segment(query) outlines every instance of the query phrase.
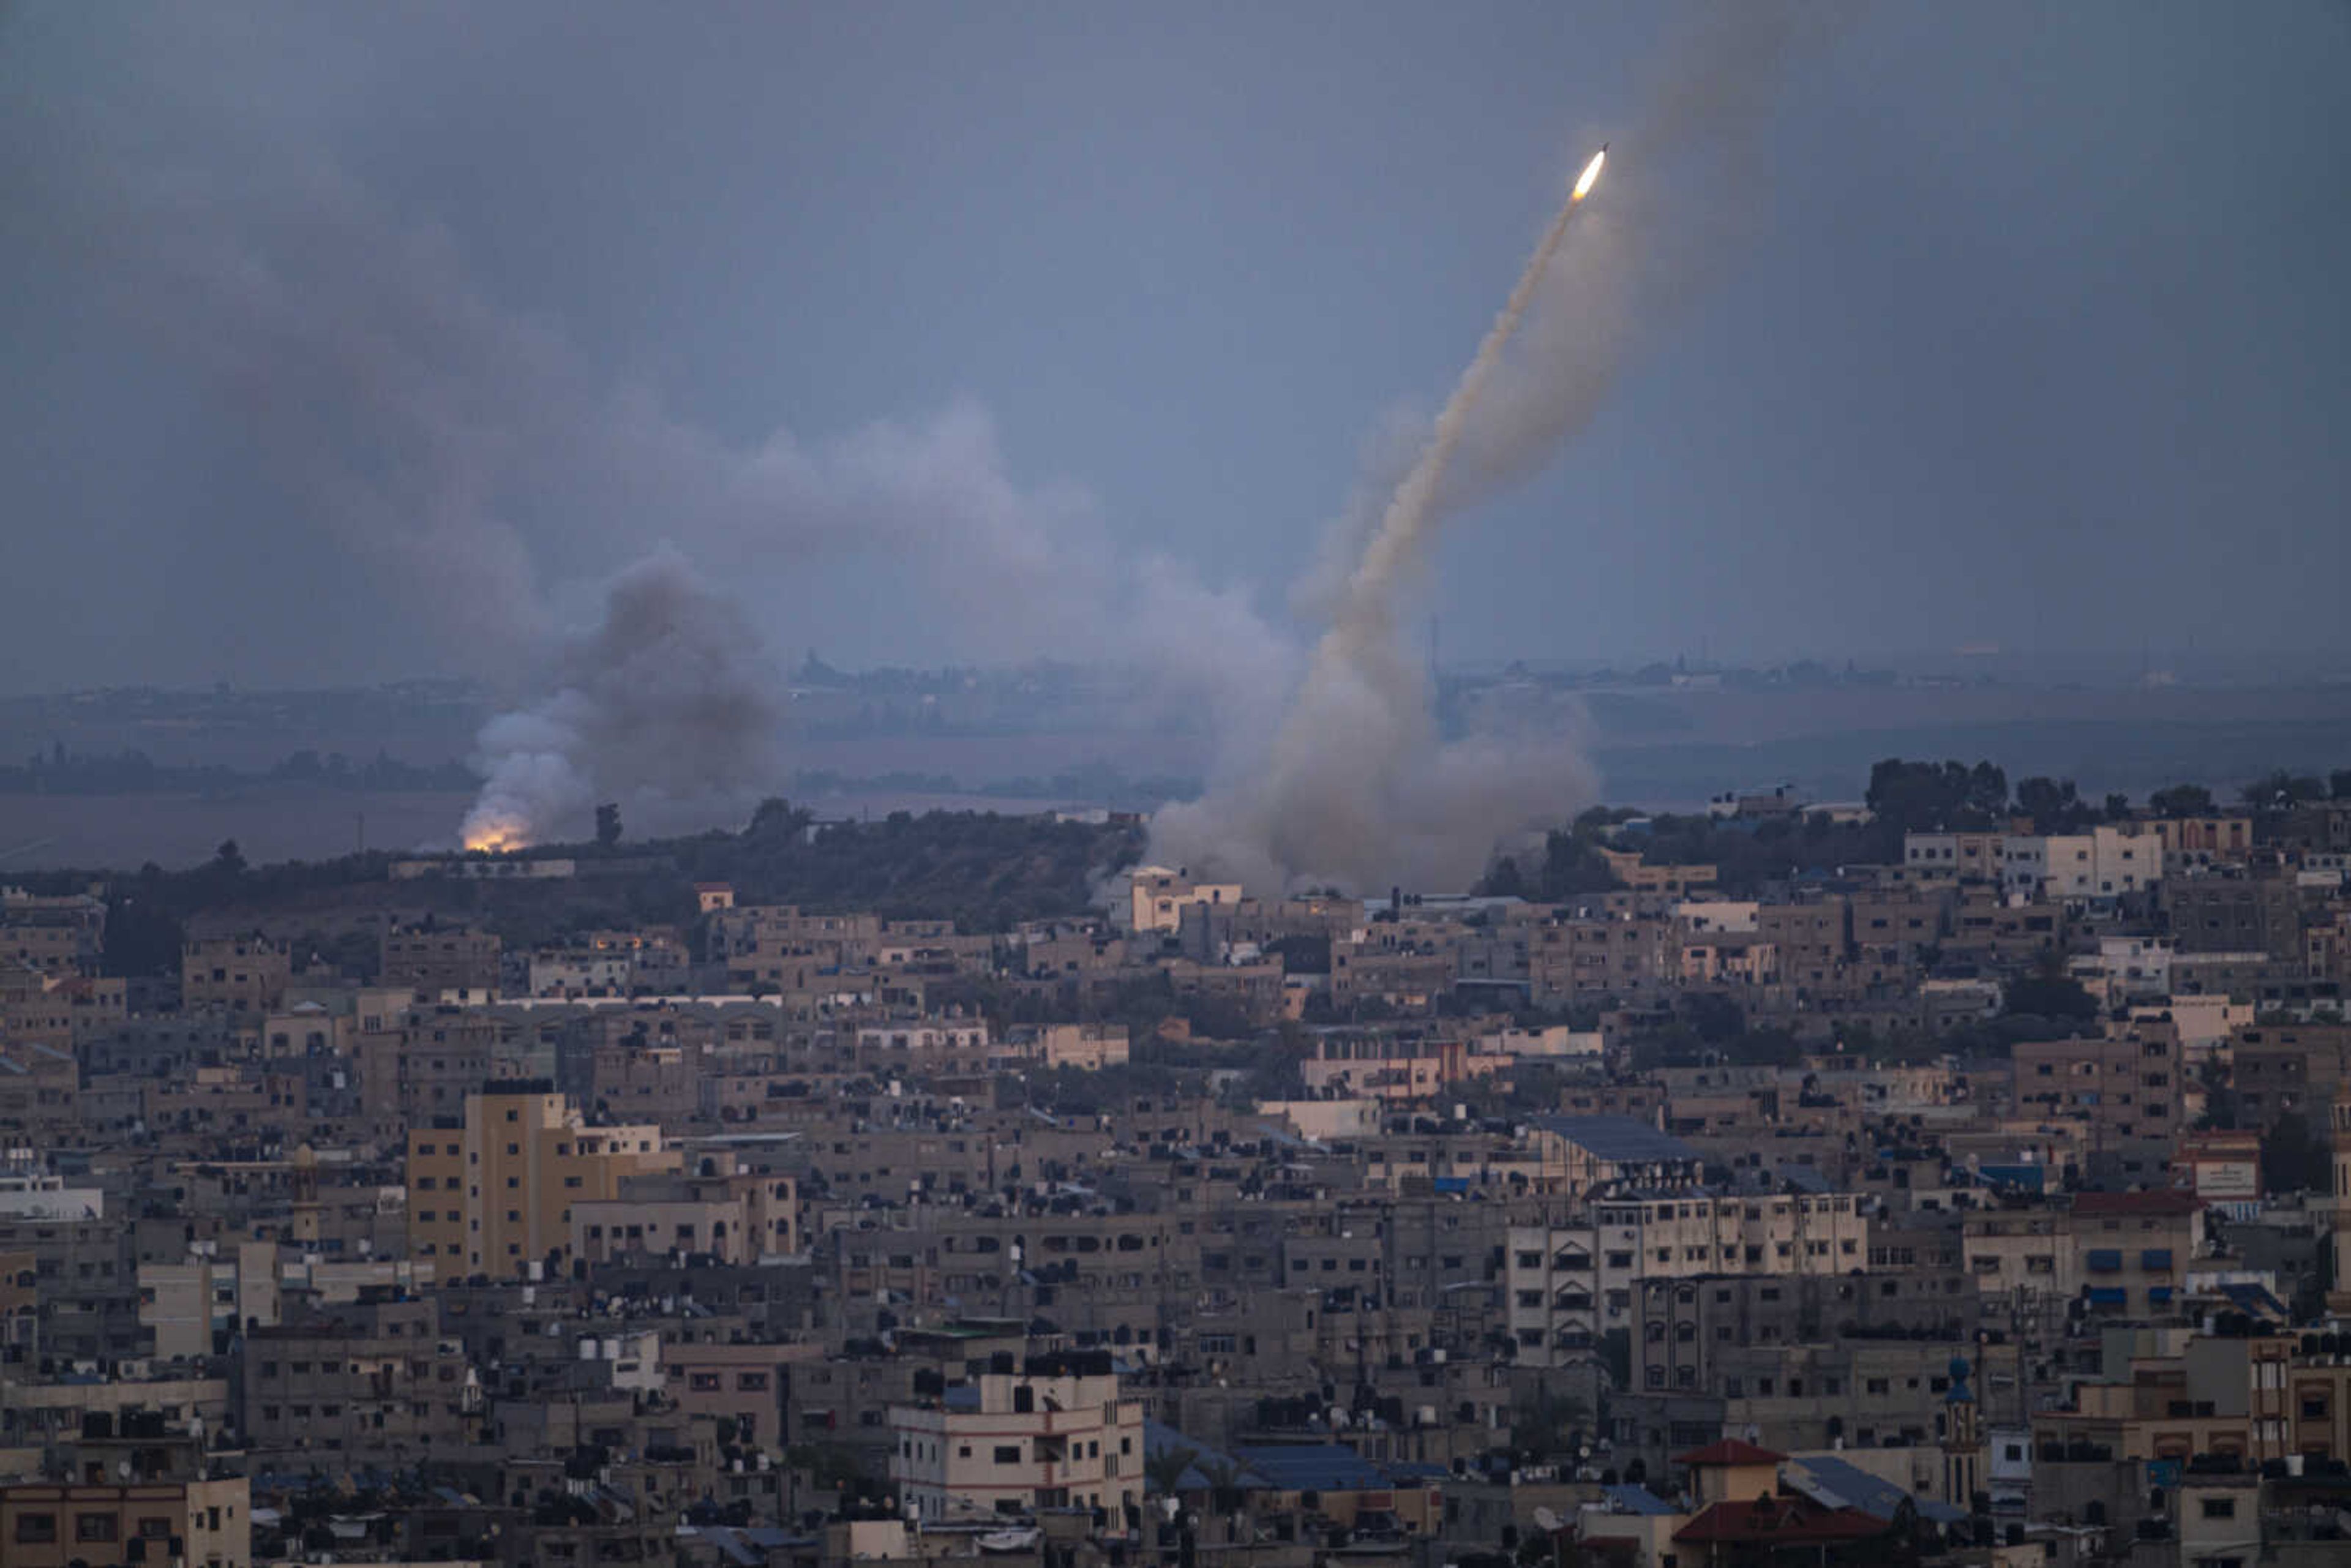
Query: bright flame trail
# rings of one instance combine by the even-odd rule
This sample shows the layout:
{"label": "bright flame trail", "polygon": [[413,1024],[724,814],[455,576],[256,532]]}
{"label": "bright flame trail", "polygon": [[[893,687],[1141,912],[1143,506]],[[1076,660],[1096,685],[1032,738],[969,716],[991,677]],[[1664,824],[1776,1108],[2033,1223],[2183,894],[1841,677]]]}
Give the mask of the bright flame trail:
{"label": "bright flame trail", "polygon": [[1570,200],[1570,205],[1583,199],[1599,177],[1606,157],[1605,145],[1593,156],[1582,172],[1573,188]]}
{"label": "bright flame trail", "polygon": [[[1441,482],[1482,389],[1527,310],[1573,212],[1595,183],[1606,157],[1604,148],[1585,165],[1568,199],[1548,228],[1436,423],[1429,442],[1395,493],[1344,588],[1331,625],[1316,646],[1305,681],[1273,744],[1269,786],[1273,852],[1292,872],[1320,872],[1318,851],[1343,823],[1336,821],[1317,756],[1332,716],[1363,711],[1363,694],[1395,687],[1399,654],[1395,645],[1395,589],[1398,578],[1422,553],[1426,535],[1440,517],[1435,504]],[[1377,790],[1389,786],[1411,758],[1398,753],[1419,743],[1416,725],[1398,725],[1377,764],[1385,777],[1360,781]]]}

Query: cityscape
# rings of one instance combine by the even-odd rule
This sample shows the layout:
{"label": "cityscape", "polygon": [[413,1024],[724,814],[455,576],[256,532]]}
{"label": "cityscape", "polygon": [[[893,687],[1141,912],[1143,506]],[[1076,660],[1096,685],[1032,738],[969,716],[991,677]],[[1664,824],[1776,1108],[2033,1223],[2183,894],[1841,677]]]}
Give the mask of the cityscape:
{"label": "cityscape", "polygon": [[797,5],[123,4],[0,8],[0,318],[15,410],[0,435],[0,1568],[2332,1568],[2351,1556],[2351,461],[2347,31],[2335,8],[1882,7],[1818,0],[1658,5]]}

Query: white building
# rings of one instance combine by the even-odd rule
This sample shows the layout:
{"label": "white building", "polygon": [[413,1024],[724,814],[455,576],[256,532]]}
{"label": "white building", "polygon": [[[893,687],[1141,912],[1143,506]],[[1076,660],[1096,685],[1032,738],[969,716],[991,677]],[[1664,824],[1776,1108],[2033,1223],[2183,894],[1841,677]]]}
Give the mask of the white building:
{"label": "white building", "polygon": [[2008,837],[2000,845],[2001,878],[2004,891],[2017,895],[2077,903],[2105,901],[2150,890],[2162,881],[2165,855],[2160,839],[2134,823],[2096,826],[2085,834]]}
{"label": "white building", "polygon": [[1084,1375],[986,1375],[932,1406],[893,1406],[887,1413],[893,1443],[889,1471],[906,1506],[925,1521],[1030,1513],[1040,1508],[1100,1508],[1116,1521],[1141,1505],[1144,1490],[1143,1405],[1122,1397],[1114,1374]]}
{"label": "white building", "polygon": [[67,1187],[63,1176],[43,1174],[0,1174],[0,1220],[75,1220],[104,1218],[105,1192],[99,1187]]}
{"label": "white building", "polygon": [[2102,936],[2097,957],[2077,956],[2068,965],[2071,974],[2107,1007],[2168,998],[2171,989],[2174,947],[2170,938],[2138,936]]}

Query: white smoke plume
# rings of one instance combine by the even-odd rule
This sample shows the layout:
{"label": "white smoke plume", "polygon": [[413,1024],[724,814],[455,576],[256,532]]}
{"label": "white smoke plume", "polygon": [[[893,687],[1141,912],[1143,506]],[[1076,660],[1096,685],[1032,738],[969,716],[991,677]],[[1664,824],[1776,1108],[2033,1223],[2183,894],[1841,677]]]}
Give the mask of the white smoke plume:
{"label": "white smoke plume", "polygon": [[748,803],[776,785],[782,711],[780,677],[737,606],[709,591],[676,554],[664,551],[625,570],[610,585],[601,625],[566,646],[556,660],[549,695],[484,727],[477,761],[488,777],[462,830],[467,847],[496,849],[552,838],[584,836],[596,804],[609,800],[622,807],[622,821],[657,829],[724,816],[739,820]]}
{"label": "white smoke plume", "polygon": [[[1529,744],[1490,737],[1440,742],[1427,674],[1399,643],[1397,617],[1442,524],[1540,472],[1597,413],[1642,336],[1669,320],[1731,255],[1769,201],[1760,135],[1796,46],[1837,22],[1823,9],[1761,3],[1712,11],[1669,45],[1644,110],[1613,138],[1614,162],[1592,202],[1562,209],[1446,408],[1431,422],[1393,417],[1372,442],[1354,498],[1328,534],[1321,562],[1293,597],[1301,612],[1327,624],[1307,672],[1264,753],[1198,800],[1165,807],[1154,821],[1152,858],[1238,878],[1259,890],[1322,883],[1360,890],[1395,883],[1458,889],[1479,876],[1499,847],[1563,820],[1596,795],[1595,774],[1572,736]],[[1573,214],[1566,255],[1546,267]]]}
{"label": "white smoke plume", "polygon": [[[226,410],[276,496],[235,515],[221,549],[263,563],[321,539],[358,566],[375,596],[365,629],[417,639],[457,671],[483,678],[508,708],[481,737],[481,759],[494,775],[466,836],[535,836],[580,828],[595,799],[642,792],[648,813],[692,798],[684,781],[647,770],[663,758],[712,755],[706,743],[673,755],[659,713],[636,696],[665,679],[677,700],[694,704],[693,678],[714,680],[701,717],[730,715],[748,727],[716,754],[744,763],[717,782],[724,792],[774,740],[775,714],[755,711],[743,680],[765,664],[757,644],[794,601],[863,571],[904,624],[946,629],[956,658],[1125,661],[1149,673],[1155,710],[1204,719],[1224,734],[1263,737],[1295,657],[1241,591],[1206,585],[1175,562],[1114,549],[1093,501],[1075,486],[1018,479],[984,408],[966,399],[917,421],[881,420],[825,440],[780,430],[744,444],[678,417],[647,389],[612,383],[563,332],[506,309],[483,288],[447,235],[406,219],[335,167],[274,149],[236,171],[181,165],[168,147],[63,133],[49,140],[77,152],[0,183],[66,271],[140,327],[149,350]],[[565,636],[586,589],[621,573],[605,633],[582,643]],[[685,632],[660,632],[632,653],[626,637],[657,628],[656,599]],[[744,640],[733,663],[713,643],[722,627]],[[632,573],[653,538],[674,552]]]}
{"label": "white smoke plume", "polygon": [[[1544,807],[1510,821],[1522,782],[1550,796],[1562,788],[1589,790],[1589,778],[1560,758],[1555,779],[1524,779],[1501,757],[1437,747],[1426,676],[1399,646],[1395,622],[1400,578],[1417,565],[1436,520],[1438,487],[1479,398],[1531,302],[1578,204],[1571,200],[1550,225],[1341,591],[1333,622],[1317,644],[1301,686],[1273,737],[1268,768],[1228,800],[1169,808],[1157,822],[1158,847],[1185,859],[1185,842],[1205,829],[1215,835],[1197,859],[1262,888],[1299,878],[1359,888],[1386,873],[1401,880],[1453,879],[1490,854],[1498,836],[1540,826]],[[1238,858],[1229,828],[1238,826],[1248,849]]]}

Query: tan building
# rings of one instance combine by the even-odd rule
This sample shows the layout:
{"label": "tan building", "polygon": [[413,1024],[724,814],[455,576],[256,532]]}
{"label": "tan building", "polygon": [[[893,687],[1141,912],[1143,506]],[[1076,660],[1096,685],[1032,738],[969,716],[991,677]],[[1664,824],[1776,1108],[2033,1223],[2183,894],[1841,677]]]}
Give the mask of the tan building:
{"label": "tan building", "polygon": [[2185,1068],[2177,1031],[2159,1025],[2131,1026],[2100,1038],[2018,1043],[2012,1051],[2013,1097],[2018,1114],[2042,1120],[2084,1124],[2093,1161],[2111,1157],[2133,1180],[2152,1180],[2158,1174],[2155,1167],[2183,1124]]}
{"label": "tan building", "polygon": [[1691,1194],[1597,1201],[1595,1249],[1606,1281],[1686,1277],[1719,1274],[1831,1275],[1865,1269],[1869,1259],[1869,1221],[1854,1194],[1782,1194],[1745,1196]]}
{"label": "tan building", "polygon": [[382,938],[380,985],[402,989],[429,1001],[456,992],[474,997],[496,997],[500,981],[501,943],[494,934],[451,927],[387,931]]}
{"label": "tan building", "polygon": [[74,1042],[74,1019],[70,995],[63,980],[36,968],[12,965],[0,967],[0,1039],[14,1043],[37,1043],[70,1052]]}
{"label": "tan building", "polygon": [[573,1204],[619,1197],[624,1177],[676,1170],[678,1153],[666,1147],[657,1124],[591,1126],[564,1097],[535,1083],[466,1095],[463,1125],[417,1128],[409,1134],[407,1157],[409,1239],[412,1256],[433,1260],[444,1278],[473,1273],[517,1274],[532,1264],[567,1265],[571,1241]]}
{"label": "tan building", "polygon": [[1038,1033],[1037,1052],[1044,1066],[1093,1070],[1127,1063],[1130,1059],[1129,1035],[1124,1024],[1086,1023],[1047,1024]]}
{"label": "tan building", "polygon": [[1964,1259],[1980,1293],[2085,1301],[2093,1312],[2143,1318],[2165,1316],[2173,1311],[2195,1249],[2204,1203],[2191,1192],[2159,1190],[2119,1193],[2084,1192],[2058,1204],[2007,1207],[1970,1215],[1965,1221]]}
{"label": "tan building", "polygon": [[1174,934],[1181,927],[1183,910],[1189,904],[1204,903],[1215,905],[1238,905],[1244,893],[1240,883],[1196,882],[1186,871],[1161,866],[1140,866],[1129,875],[1129,895],[1124,912],[1130,930]]}
{"label": "tan building", "polygon": [[2351,1095],[2338,1095],[2330,1106],[2332,1190],[2327,1200],[2332,1220],[2332,1275],[2334,1288],[2327,1295],[2328,1311],[2337,1314],[2351,1313]]}
{"label": "tan building", "polygon": [[182,1006],[189,1009],[214,1007],[266,1015],[279,1009],[291,978],[291,959],[287,943],[256,936],[198,938],[183,946]]}
{"label": "tan building", "polygon": [[1719,882],[1719,868],[1711,864],[1652,864],[1639,852],[1603,848],[1596,851],[1618,881],[1633,892],[1677,898],[1709,896]]}
{"label": "tan building", "polygon": [[0,1489],[0,1563],[10,1568],[101,1568],[122,1563],[145,1563],[152,1568],[248,1568],[252,1562],[249,1483],[245,1477],[211,1476],[200,1440],[178,1431],[156,1410],[126,1408],[117,1415],[87,1416],[82,1434],[59,1445],[47,1481]]}
{"label": "tan building", "polygon": [[726,1262],[754,1263],[765,1258],[794,1255],[801,1249],[797,1181],[790,1176],[747,1169],[732,1152],[713,1152],[694,1159],[690,1170],[624,1176],[618,1198],[577,1200],[570,1207],[570,1246],[573,1257],[595,1262],[673,1251],[710,1254]]}
{"label": "tan building", "polygon": [[191,1568],[247,1568],[251,1562],[248,1482],[243,1477],[225,1479],[112,1485],[34,1484],[0,1489],[0,1559],[11,1568],[60,1568],[127,1560],[131,1544],[143,1542],[146,1562],[162,1563],[184,1563]]}

